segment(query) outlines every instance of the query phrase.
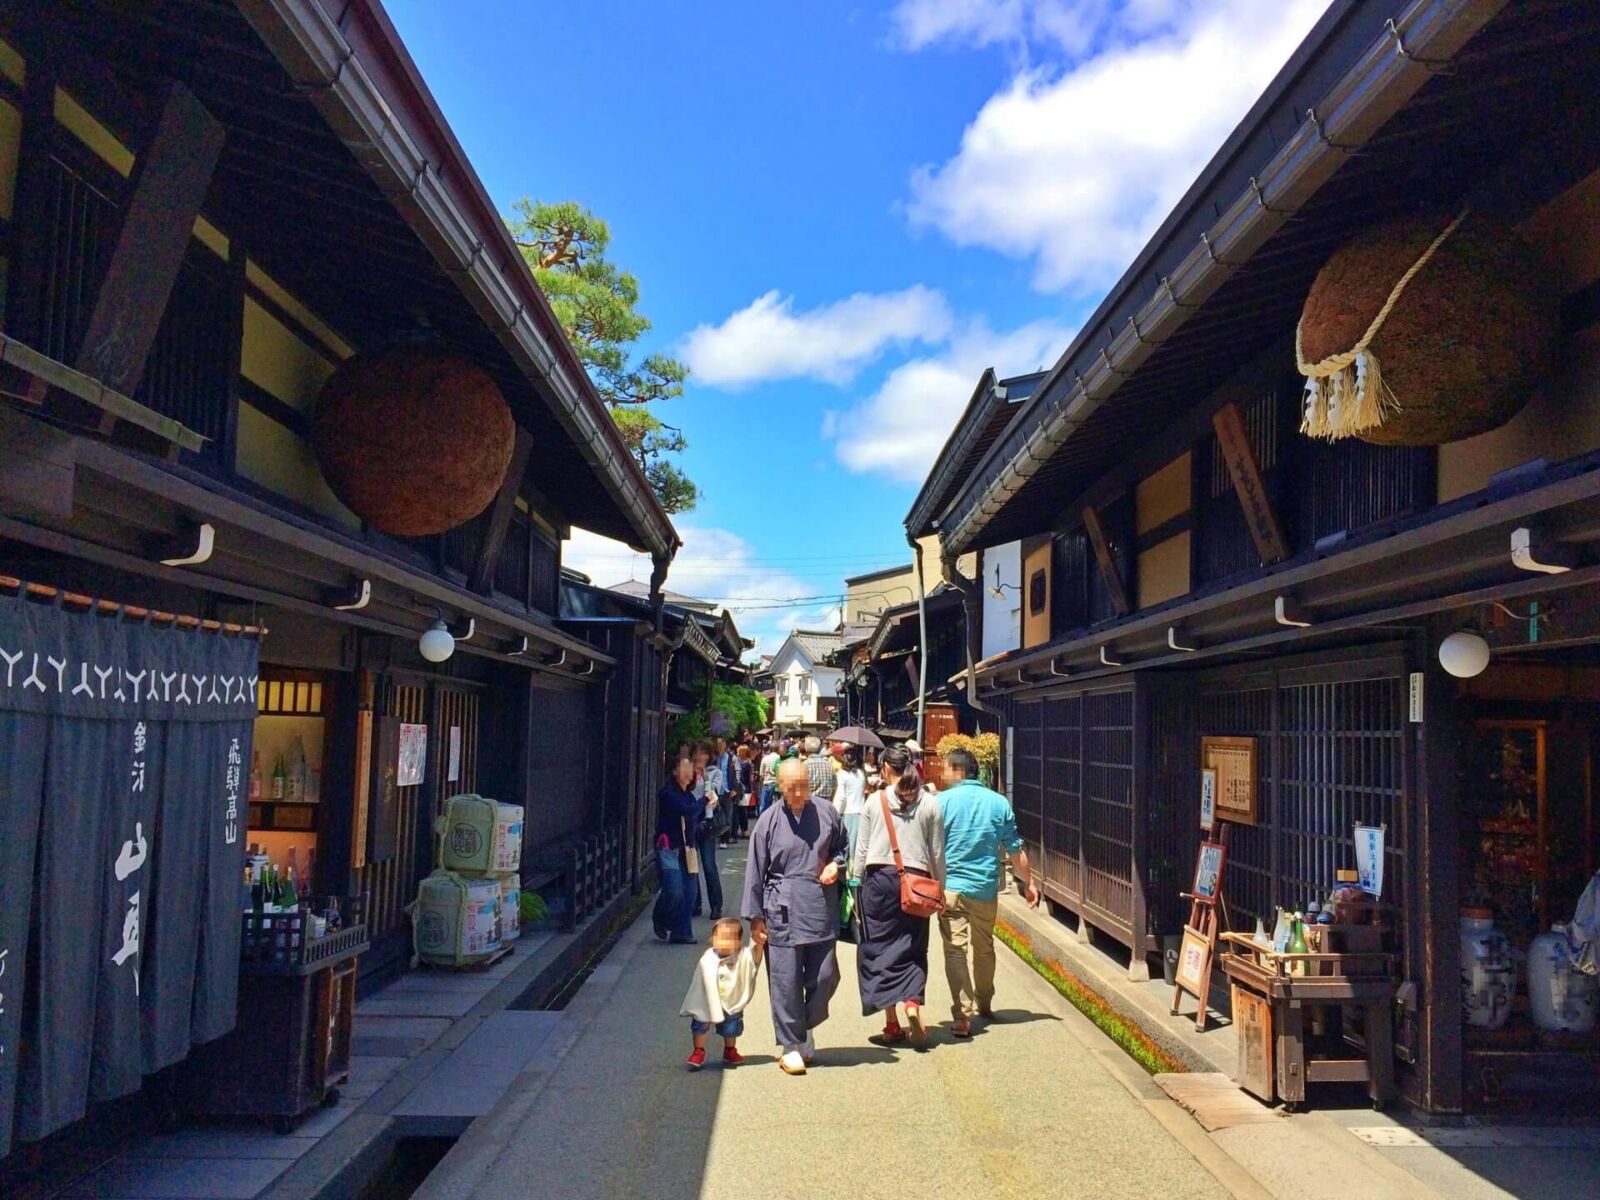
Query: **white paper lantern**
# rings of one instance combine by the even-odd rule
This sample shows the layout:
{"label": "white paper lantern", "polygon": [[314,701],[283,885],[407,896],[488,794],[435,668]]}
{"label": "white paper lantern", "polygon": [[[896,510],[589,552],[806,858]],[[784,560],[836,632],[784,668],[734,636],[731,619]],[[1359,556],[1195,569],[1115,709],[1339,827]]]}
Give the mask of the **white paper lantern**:
{"label": "white paper lantern", "polygon": [[424,659],[430,662],[438,663],[445,661],[452,656],[455,646],[455,639],[449,631],[444,621],[440,619],[435,621],[431,627],[420,636],[418,645],[419,651]]}
{"label": "white paper lantern", "polygon": [[1438,654],[1441,665],[1449,674],[1458,678],[1470,678],[1481,674],[1488,666],[1490,659],[1490,646],[1483,637],[1475,633],[1464,631],[1458,631],[1449,635],[1440,643]]}

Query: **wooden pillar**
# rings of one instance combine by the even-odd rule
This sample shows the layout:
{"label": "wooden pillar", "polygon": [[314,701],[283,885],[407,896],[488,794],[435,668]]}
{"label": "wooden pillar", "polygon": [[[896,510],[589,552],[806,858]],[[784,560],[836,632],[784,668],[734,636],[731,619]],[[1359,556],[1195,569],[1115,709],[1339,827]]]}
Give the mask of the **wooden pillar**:
{"label": "wooden pillar", "polygon": [[1462,1111],[1464,1088],[1464,1051],[1460,977],[1459,908],[1459,800],[1456,789],[1461,710],[1456,682],[1439,666],[1436,649],[1444,628],[1435,621],[1417,648],[1423,677],[1423,723],[1407,726],[1416,733],[1416,783],[1411,792],[1418,812],[1413,824],[1418,843],[1412,856],[1413,906],[1421,925],[1412,932],[1421,953],[1411,957],[1421,968],[1418,1069],[1421,1077],[1421,1102],[1426,1111],[1441,1113]]}
{"label": "wooden pillar", "polygon": [[[46,349],[42,338],[44,282],[50,264],[52,220],[55,208],[52,184],[54,173],[48,160],[54,128],[55,73],[41,55],[32,55],[27,62],[27,79],[22,101],[22,128],[13,197],[10,258],[7,280],[5,316],[7,334],[41,350]],[[42,389],[35,400],[43,400]]]}
{"label": "wooden pillar", "polygon": [[1133,938],[1129,968],[1129,980],[1144,982],[1151,978],[1146,942],[1148,921],[1149,799],[1146,794],[1152,775],[1148,765],[1150,687],[1141,675],[1136,675],[1132,700],[1133,733],[1131,839],[1132,912],[1130,916]]}

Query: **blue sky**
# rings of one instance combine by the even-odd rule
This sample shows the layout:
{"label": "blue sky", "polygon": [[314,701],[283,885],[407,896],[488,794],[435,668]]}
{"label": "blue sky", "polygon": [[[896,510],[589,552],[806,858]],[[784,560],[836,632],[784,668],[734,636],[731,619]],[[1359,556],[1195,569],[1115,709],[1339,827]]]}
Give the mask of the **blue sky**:
{"label": "blue sky", "polygon": [[[900,521],[984,366],[1009,375],[1048,365],[1315,20],[1323,0],[902,0],[884,5],[612,2],[575,4],[387,0],[390,13],[492,197],[506,209],[519,196],[583,202],[611,224],[613,259],[640,277],[643,311],[655,322],[643,348],[678,353],[694,368],[687,395],[660,410],[692,442],[683,464],[704,491],[700,506],[676,519],[686,543],[668,587],[725,602],[769,652],[792,625],[826,623],[829,604],[789,599],[839,593],[843,577],[909,558]],[[621,547],[579,534],[566,560],[606,585],[649,570]]]}

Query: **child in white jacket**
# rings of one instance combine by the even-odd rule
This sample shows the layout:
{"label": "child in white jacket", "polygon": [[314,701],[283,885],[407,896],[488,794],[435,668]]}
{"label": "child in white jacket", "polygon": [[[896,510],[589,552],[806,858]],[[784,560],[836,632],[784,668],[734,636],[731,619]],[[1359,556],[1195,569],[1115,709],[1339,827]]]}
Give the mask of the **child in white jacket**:
{"label": "child in white jacket", "polygon": [[723,1065],[733,1067],[744,1061],[736,1047],[737,1038],[743,1033],[742,1012],[753,998],[762,954],[761,946],[745,943],[742,922],[727,917],[714,923],[711,934],[711,946],[699,959],[679,1015],[690,1017],[694,1050],[686,1062],[690,1071],[697,1071],[705,1065],[705,1039],[713,1029],[723,1040]]}

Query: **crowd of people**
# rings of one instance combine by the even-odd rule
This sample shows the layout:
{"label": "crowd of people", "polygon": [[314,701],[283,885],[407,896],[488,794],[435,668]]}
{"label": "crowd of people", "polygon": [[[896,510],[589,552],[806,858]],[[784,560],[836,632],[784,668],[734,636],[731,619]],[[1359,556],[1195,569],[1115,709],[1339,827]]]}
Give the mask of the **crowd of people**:
{"label": "crowd of people", "polygon": [[[927,1045],[926,999],[932,922],[937,921],[952,1004],[950,1030],[957,1039],[971,1036],[974,1021],[992,1016],[995,962],[994,931],[1005,851],[1032,906],[1040,899],[1010,804],[1003,795],[982,784],[974,755],[959,748],[944,756],[943,790],[924,781],[922,748],[912,741],[877,751],[811,736],[796,740],[703,742],[678,746],[669,781],[660,791],[656,847],[660,890],[653,913],[654,933],[665,942],[696,945],[692,919],[707,910],[712,923],[710,946],[700,958],[681,1012],[691,1020],[691,1070],[705,1065],[705,1037],[714,1030],[723,1038],[723,1064],[738,1065],[742,1015],[764,964],[781,1069],[801,1075],[816,1058],[815,1030],[824,1022],[841,979],[836,947],[841,938],[857,943],[857,978],[863,1015],[883,1014],[884,1026],[875,1043]],[[726,917],[717,854],[742,840],[749,842],[739,918]]]}

